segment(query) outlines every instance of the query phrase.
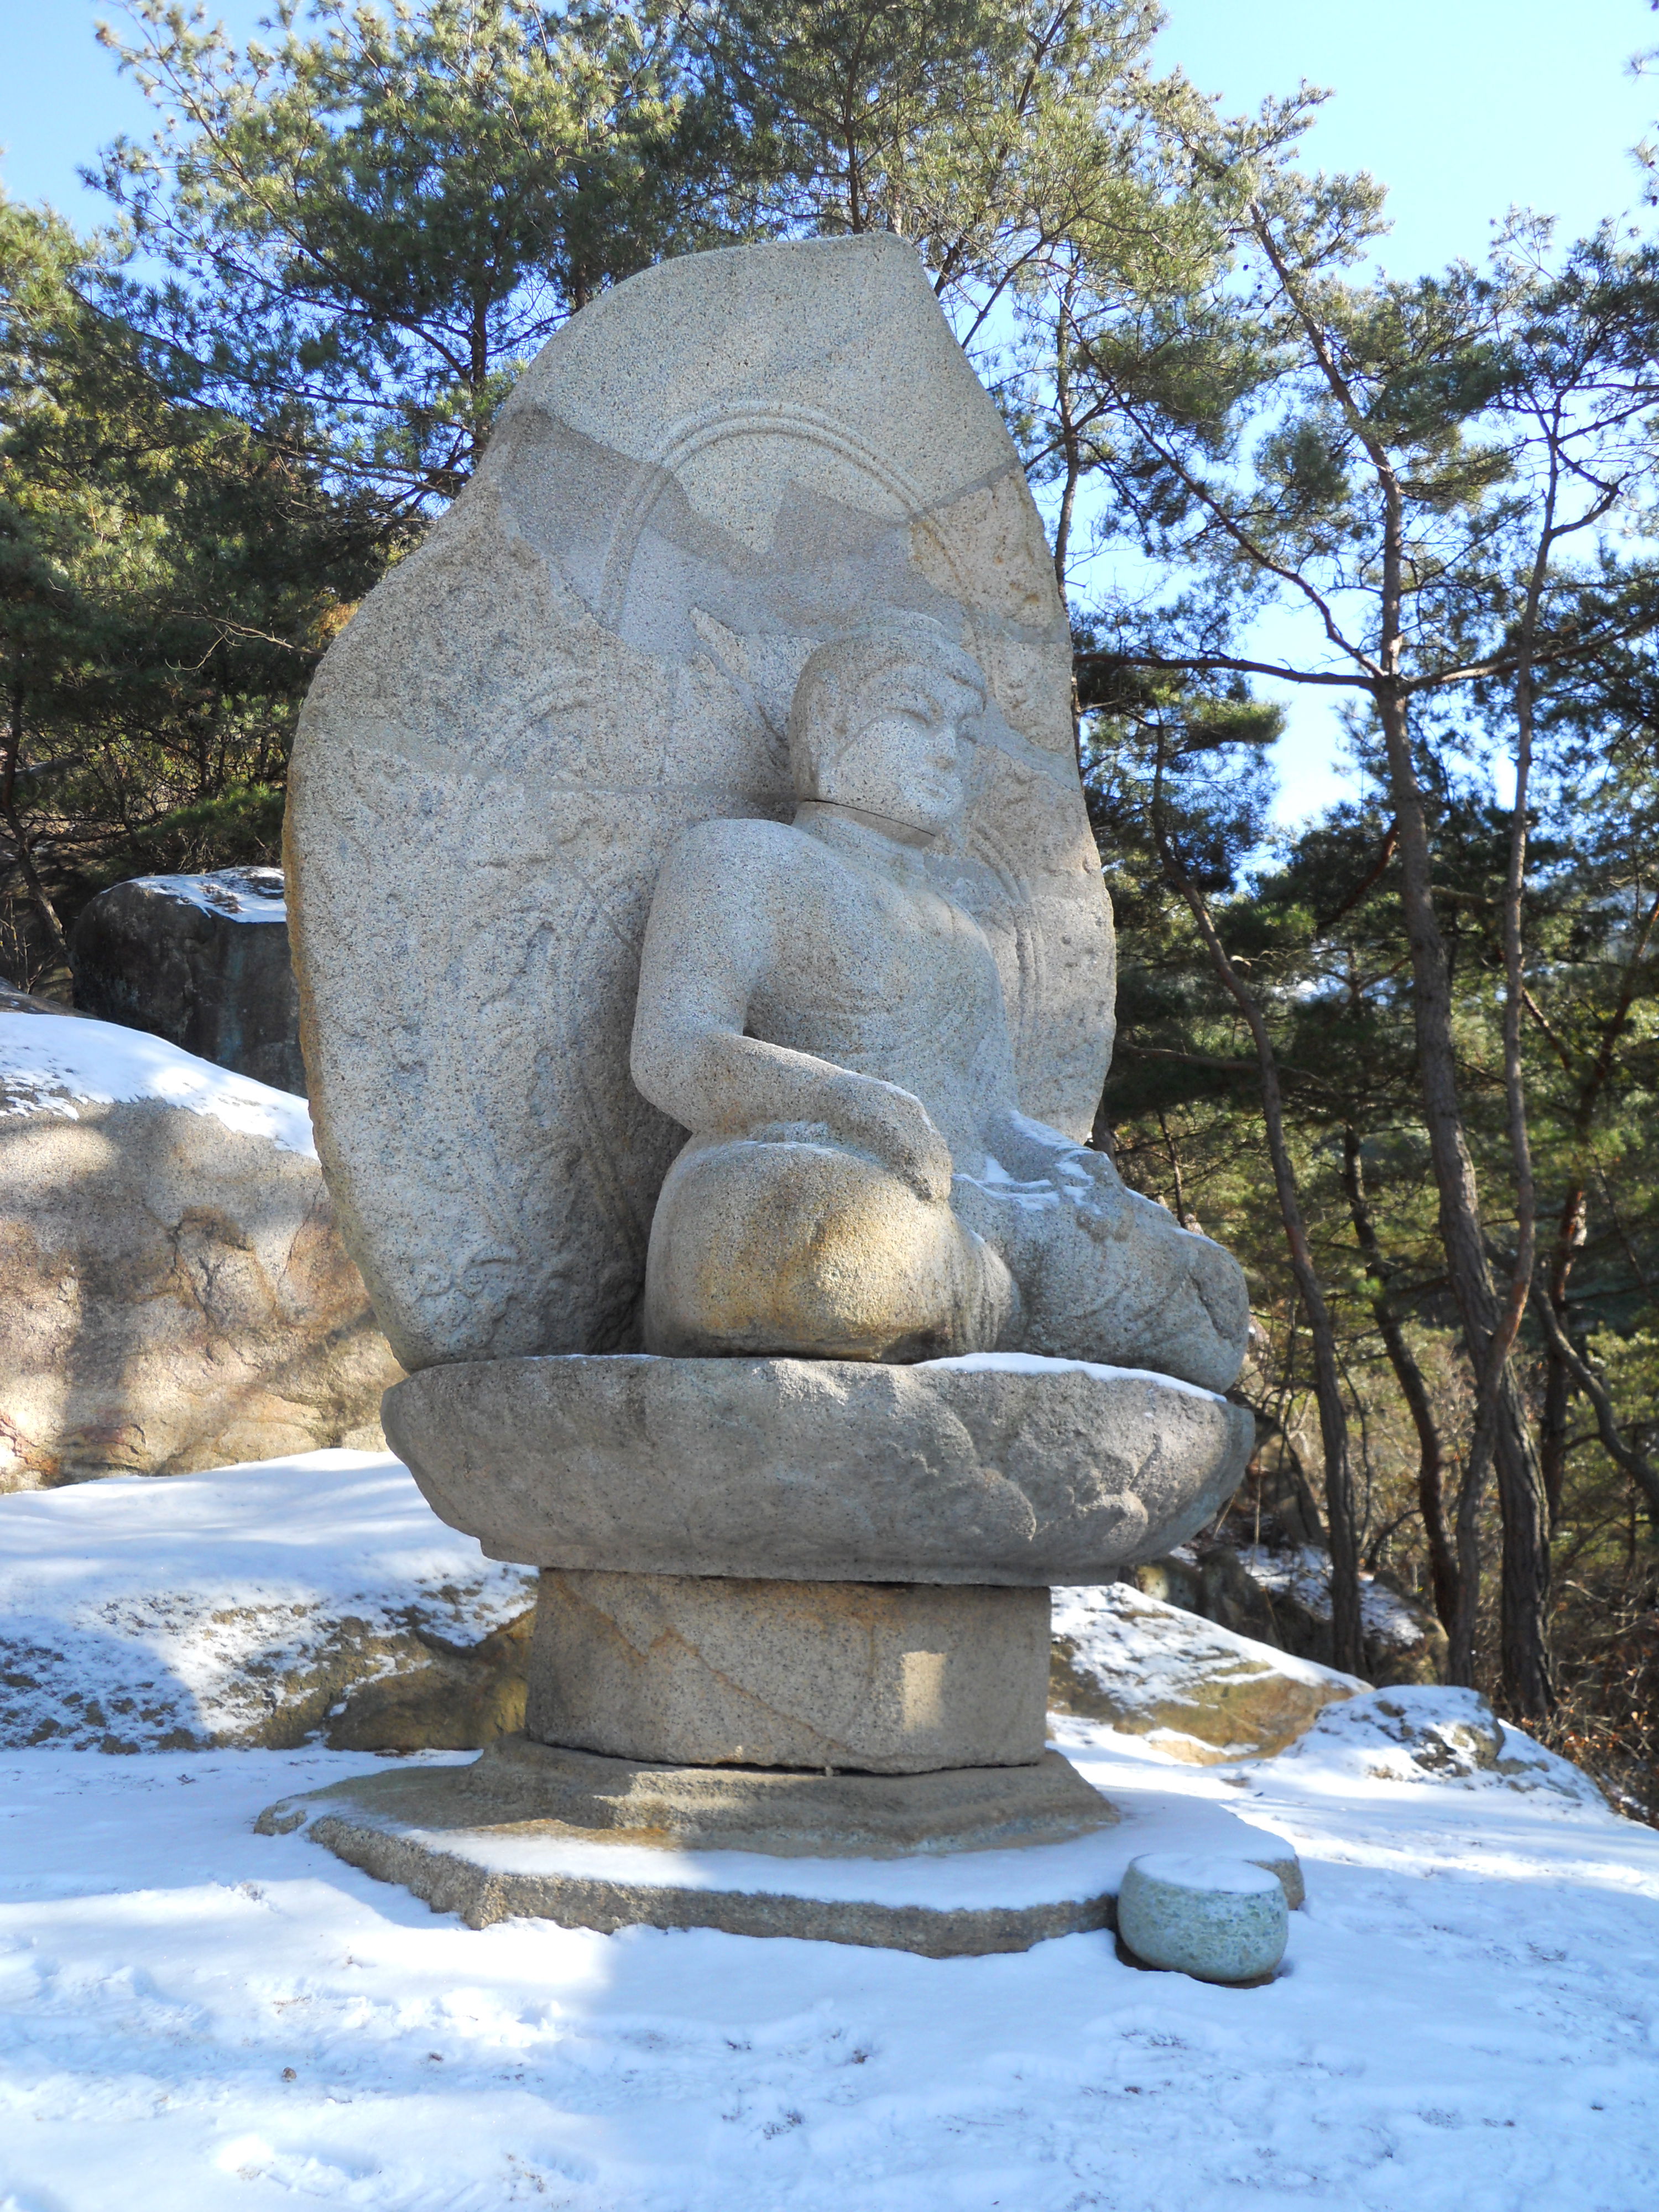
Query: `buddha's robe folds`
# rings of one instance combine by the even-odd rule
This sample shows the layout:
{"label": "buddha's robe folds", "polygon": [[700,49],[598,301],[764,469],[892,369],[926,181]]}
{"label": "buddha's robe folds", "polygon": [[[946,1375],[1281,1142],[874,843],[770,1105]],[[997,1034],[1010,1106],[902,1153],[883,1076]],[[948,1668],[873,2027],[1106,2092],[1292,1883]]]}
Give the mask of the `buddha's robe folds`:
{"label": "buddha's robe folds", "polygon": [[976,921],[934,887],[921,852],[846,809],[805,804],[793,827],[757,820],[706,822],[677,842],[659,878],[645,944],[633,1046],[634,1078],[647,1097],[692,1133],[664,1184],[652,1224],[644,1317],[647,1349],[684,1355],[774,1355],[907,1361],[980,1350],[1010,1349],[1155,1370],[1218,1390],[1232,1382],[1243,1358],[1249,1316],[1243,1275],[1229,1254],[1123,1185],[1109,1159],[1019,1113],[1007,1016],[994,956]]}

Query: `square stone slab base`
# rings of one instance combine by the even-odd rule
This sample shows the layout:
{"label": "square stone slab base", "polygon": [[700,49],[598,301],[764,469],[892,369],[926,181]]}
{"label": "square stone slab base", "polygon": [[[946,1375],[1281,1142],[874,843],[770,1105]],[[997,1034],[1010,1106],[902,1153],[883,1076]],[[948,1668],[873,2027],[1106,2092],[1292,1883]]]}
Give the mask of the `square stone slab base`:
{"label": "square stone slab base", "polygon": [[507,1739],[470,1765],[390,1770],[277,1802],[258,1818],[259,1832],[306,1834],[352,1864],[481,1928],[501,1918],[526,1916],[606,1932],[636,1924],[842,1942],[942,1957],[1024,1950],[1050,1936],[1115,1926],[1115,1894],[1127,1861],[1149,1850],[1230,1854],[1272,1869],[1293,1908],[1302,1901],[1301,1872],[1291,1847],[1218,1807],[1151,1791],[1111,1805],[1054,1751],[1033,1766],[892,1777],[651,1766]]}

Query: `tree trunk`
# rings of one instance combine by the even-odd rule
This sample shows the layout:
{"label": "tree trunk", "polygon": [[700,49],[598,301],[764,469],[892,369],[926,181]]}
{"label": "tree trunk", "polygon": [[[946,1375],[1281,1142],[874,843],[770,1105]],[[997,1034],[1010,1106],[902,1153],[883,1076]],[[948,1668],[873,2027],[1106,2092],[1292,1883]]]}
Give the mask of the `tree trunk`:
{"label": "tree trunk", "polygon": [[1344,1177],[1356,1237],[1373,1285],[1372,1310],[1390,1363],[1411,1414],[1419,1444],[1418,1501],[1429,1551],[1431,1587],[1437,1617],[1449,1633],[1457,1613],[1457,1571],[1445,1517],[1443,1491],[1443,1450],[1427,1384],[1406,1340],[1389,1294],[1387,1273],[1364,1192],[1359,1135],[1350,1125],[1344,1130]]}
{"label": "tree trunk", "polygon": [[1216,975],[1240,1009],[1257,1051],[1265,1122],[1278,1200],[1293,1275],[1309,1320],[1325,1469],[1326,1519],[1331,1559],[1334,1665],[1343,1672],[1363,1677],[1364,1663],[1351,1455],[1334,1325],[1312,1255],[1285,1135],[1282,1092],[1274,1051],[1261,1010],[1228,957],[1202,896],[1181,868],[1159,822],[1160,803],[1154,798],[1154,828],[1165,872],[1194,915]]}
{"label": "tree trunk", "polygon": [[1412,755],[1402,671],[1409,574],[1406,520],[1407,489],[1383,433],[1357,396],[1326,323],[1298,281],[1262,204],[1251,204],[1250,223],[1352,434],[1371,463],[1382,508],[1377,647],[1374,655],[1362,655],[1382,734],[1402,862],[1402,897],[1413,976],[1413,1012],[1421,1091],[1439,1200],[1440,1228],[1477,1387],[1477,1425],[1460,1505],[1460,1622],[1472,1624],[1476,1597],[1474,1517],[1484,1486],[1486,1455],[1496,1463],[1504,1529],[1501,1656],[1505,1697],[1519,1718],[1545,1719],[1554,1704],[1546,1641],[1549,1565],[1547,1516],[1541,1478],[1509,1352],[1516,1319],[1500,1316],[1486,1251],[1478,1188],[1458,1099],[1449,965],[1433,906],[1427,813]]}
{"label": "tree trunk", "polygon": [[22,745],[25,688],[21,676],[12,682],[3,755],[0,757],[0,816],[13,842],[27,892],[40,915],[55,957],[66,967],[70,964],[67,941],[54,905],[40,876],[15,795]]}
{"label": "tree trunk", "polygon": [[[1659,896],[1648,905],[1626,968],[1614,1007],[1602,1030],[1595,1060],[1579,1085],[1571,1121],[1575,1162],[1573,1177],[1562,1202],[1547,1279],[1540,1293],[1552,1310],[1546,1320],[1546,1379],[1540,1446],[1540,1468],[1553,1528],[1559,1516],[1565,1479],[1570,1395],[1577,1376],[1557,1346],[1570,1340],[1566,1286],[1577,1255],[1587,1239],[1589,1139],[1599,1100],[1613,1073],[1617,1048],[1629,1024],[1641,971],[1659,916]],[[1569,1077],[1575,1073],[1571,1054],[1551,1030],[1540,1010],[1534,1009]]]}
{"label": "tree trunk", "polygon": [[[1458,1098],[1449,966],[1433,905],[1426,808],[1412,757],[1404,700],[1392,682],[1375,686],[1401,842],[1402,899],[1413,975],[1413,1012],[1422,1099],[1438,1195],[1441,1234],[1477,1385],[1476,1436],[1464,1482],[1472,1509],[1478,1504],[1487,1453],[1496,1470],[1503,1523],[1501,1663],[1505,1697],[1518,1718],[1547,1719],[1555,1701],[1545,1638],[1549,1581],[1548,1518],[1543,1484],[1520,1394],[1500,1332],[1500,1313],[1486,1253],[1478,1188]],[[1476,1596],[1467,1573],[1473,1555],[1467,1549],[1460,1563],[1460,1598],[1471,1620]]]}
{"label": "tree trunk", "polygon": [[1626,1438],[1619,1427],[1609,1394],[1589,1362],[1575,1349],[1546,1302],[1540,1305],[1540,1314],[1553,1346],[1591,1402],[1603,1448],[1643,1493],[1653,1526],[1659,1529],[1659,1468]]}
{"label": "tree trunk", "polygon": [[[1540,1424],[1540,1463],[1553,1532],[1559,1523],[1563,1498],[1569,1428],[1568,1417],[1571,1393],[1569,1371],[1551,1344],[1547,1351],[1544,1370],[1543,1401]],[[1554,1308],[1558,1318],[1565,1328],[1562,1309]]]}
{"label": "tree trunk", "polygon": [[1182,1229],[1193,1230],[1198,1226],[1187,1205],[1182,1170],[1178,1152],[1168,1127],[1166,1118],[1161,1109],[1158,1115],[1158,1126],[1172,1175],[1176,1218]]}

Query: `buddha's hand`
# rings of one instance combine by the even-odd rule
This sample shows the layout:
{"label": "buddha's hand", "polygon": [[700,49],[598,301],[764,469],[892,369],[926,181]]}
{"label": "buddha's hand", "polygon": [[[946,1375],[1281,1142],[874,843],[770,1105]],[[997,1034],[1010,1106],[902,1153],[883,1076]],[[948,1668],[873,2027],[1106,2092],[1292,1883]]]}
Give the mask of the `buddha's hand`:
{"label": "buddha's hand", "polygon": [[986,1125],[987,1151],[1006,1173],[1036,1182],[1053,1182],[1075,1201],[1111,1204],[1126,1188],[1111,1158],[1025,1115],[1012,1112],[990,1119]]}
{"label": "buddha's hand", "polygon": [[919,1098],[898,1085],[843,1071],[828,1088],[821,1103],[823,1117],[831,1128],[883,1162],[924,1200],[937,1201],[949,1199],[954,1165],[946,1144]]}

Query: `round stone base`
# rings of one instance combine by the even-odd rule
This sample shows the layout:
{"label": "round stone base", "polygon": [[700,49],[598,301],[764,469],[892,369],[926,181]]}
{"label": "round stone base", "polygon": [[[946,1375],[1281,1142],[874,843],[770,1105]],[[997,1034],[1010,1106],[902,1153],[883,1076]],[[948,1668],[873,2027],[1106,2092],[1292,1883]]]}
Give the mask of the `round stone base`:
{"label": "round stone base", "polygon": [[1287,1903],[1280,1886],[1267,1869],[1244,1858],[1164,1853],[1144,1855],[1130,1862],[1120,1889],[1118,1925],[1120,1939],[1139,1963],[1222,1984],[1253,1986],[1272,1978],[1285,1951],[1288,1932]]}
{"label": "round stone base", "polygon": [[1201,1526],[1238,1485],[1254,1439],[1251,1414],[1209,1392],[1154,1374],[1009,1353],[902,1366],[832,1360],[558,1355],[441,1364],[410,1376],[385,1395],[386,1435],[441,1519],[478,1538],[487,1555],[551,1568],[685,1577],[1041,1587],[1102,1582],[1115,1565],[1164,1553]]}
{"label": "round stone base", "polygon": [[1291,1905],[1301,1901],[1300,1870],[1290,1848],[1217,1808],[1161,1796],[1126,1808],[1108,1802],[1054,1752],[1031,1766],[892,1777],[649,1766],[508,1739],[466,1767],[409,1767],[351,1780],[271,1806],[256,1825],[266,1835],[305,1832],[345,1861],[481,1928],[503,1917],[528,1917],[610,1932],[626,1925],[711,1929],[899,1948],[938,1957],[1022,1950],[1050,1936],[1115,1925],[1115,1893],[1128,1860],[1152,1845],[1251,1856],[1279,1876]]}

